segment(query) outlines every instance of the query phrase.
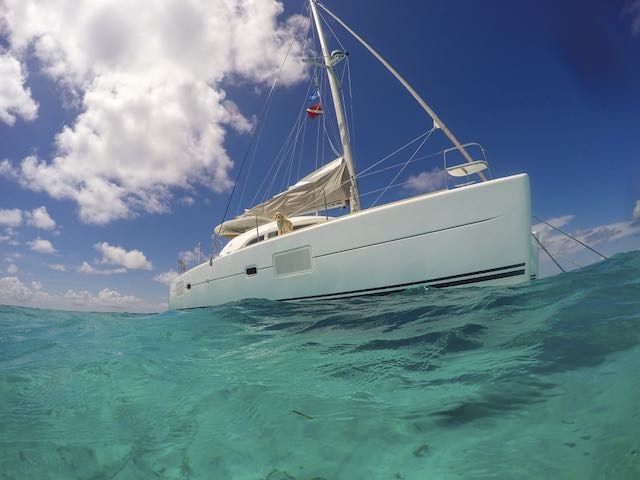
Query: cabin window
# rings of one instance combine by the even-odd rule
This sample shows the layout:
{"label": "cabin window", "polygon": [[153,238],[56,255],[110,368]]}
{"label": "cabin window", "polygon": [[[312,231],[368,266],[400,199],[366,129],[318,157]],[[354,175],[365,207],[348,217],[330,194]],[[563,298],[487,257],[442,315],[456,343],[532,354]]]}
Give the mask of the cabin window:
{"label": "cabin window", "polygon": [[258,242],[259,241],[263,241],[264,239],[264,235],[260,235],[260,236],[256,238],[256,237],[253,238],[245,244],[245,246],[249,246],[254,244]]}

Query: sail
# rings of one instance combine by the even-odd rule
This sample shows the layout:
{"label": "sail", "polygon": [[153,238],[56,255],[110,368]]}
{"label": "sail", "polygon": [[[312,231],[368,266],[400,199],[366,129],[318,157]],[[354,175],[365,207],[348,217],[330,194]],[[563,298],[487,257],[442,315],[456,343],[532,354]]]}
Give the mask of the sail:
{"label": "sail", "polygon": [[308,175],[287,189],[266,201],[246,210],[245,213],[216,227],[215,233],[228,237],[233,237],[271,221],[276,212],[281,212],[287,217],[305,214],[316,211],[345,206],[350,198],[351,188],[350,177],[346,163],[342,156]]}

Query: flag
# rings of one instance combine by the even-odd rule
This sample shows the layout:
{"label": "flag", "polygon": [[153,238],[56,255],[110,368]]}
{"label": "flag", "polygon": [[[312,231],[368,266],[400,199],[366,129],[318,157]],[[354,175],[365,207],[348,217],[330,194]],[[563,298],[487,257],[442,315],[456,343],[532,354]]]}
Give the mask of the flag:
{"label": "flag", "polygon": [[312,102],[313,102],[319,99],[320,98],[320,94],[318,90],[316,89],[309,98],[309,101]]}
{"label": "flag", "polygon": [[306,109],[309,119],[313,119],[322,114],[322,108],[320,103],[319,102],[317,103],[312,105]]}

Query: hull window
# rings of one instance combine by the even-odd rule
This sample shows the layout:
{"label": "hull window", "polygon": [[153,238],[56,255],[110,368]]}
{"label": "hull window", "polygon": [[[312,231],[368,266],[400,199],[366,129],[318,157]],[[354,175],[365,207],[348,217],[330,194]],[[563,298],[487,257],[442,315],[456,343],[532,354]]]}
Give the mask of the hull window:
{"label": "hull window", "polygon": [[273,256],[274,274],[277,276],[281,276],[290,275],[303,272],[310,271],[312,267],[311,262],[311,248],[308,246],[289,251],[276,254]]}
{"label": "hull window", "polygon": [[257,267],[253,266],[251,267],[246,267],[246,275],[249,276],[253,276],[257,274]]}

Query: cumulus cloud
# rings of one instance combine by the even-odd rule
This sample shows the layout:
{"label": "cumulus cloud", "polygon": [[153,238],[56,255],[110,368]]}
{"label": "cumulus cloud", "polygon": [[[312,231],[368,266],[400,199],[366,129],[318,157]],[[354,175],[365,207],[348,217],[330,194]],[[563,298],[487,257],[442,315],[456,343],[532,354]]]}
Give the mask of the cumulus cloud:
{"label": "cumulus cloud", "polygon": [[10,227],[16,227],[21,225],[23,220],[22,213],[21,209],[0,209],[0,225]]}
{"label": "cumulus cloud", "polygon": [[41,207],[34,209],[30,212],[25,212],[25,217],[28,224],[37,228],[47,230],[54,230],[56,226],[56,222],[51,218],[45,206],[41,206]]}
{"label": "cumulus cloud", "polygon": [[97,269],[89,264],[89,262],[83,261],[82,265],[78,268],[78,272],[86,274],[101,275],[108,275],[121,273],[125,273],[127,270],[126,268],[108,269]]}
{"label": "cumulus cloud", "polygon": [[410,176],[405,187],[406,188],[417,193],[425,193],[442,189],[445,188],[443,170],[437,167],[429,171],[424,171],[415,176]]}
{"label": "cumulus cloud", "polygon": [[104,288],[95,293],[85,290],[69,290],[62,294],[50,293],[44,290],[39,282],[33,282],[29,285],[25,285],[16,276],[0,277],[0,304],[6,304],[40,308],[50,308],[70,310],[93,311],[155,312],[165,310],[167,305],[161,302],[153,303],[131,295],[126,295],[112,289]]}
{"label": "cumulus cloud", "polygon": [[71,199],[77,203],[80,220],[88,223],[101,224],[146,213],[160,213],[168,211],[175,194],[200,184],[219,192],[231,186],[228,174],[232,164],[224,147],[226,126],[245,133],[251,129],[251,125],[221,87],[223,81],[266,85],[273,79],[290,45],[291,54],[282,71],[281,83],[291,84],[305,77],[305,68],[299,60],[303,50],[302,33],[306,30],[307,19],[298,15],[282,20],[283,7],[280,2],[259,0],[153,0],[121,0],[74,3],[72,15],[67,0],[4,0],[0,23],[4,23],[10,51],[25,55],[32,51],[46,74],[78,99],[80,114],[57,134],[55,141],[57,153],[53,158],[27,157],[11,172],[24,187],[44,192],[57,199]]}
{"label": "cumulus cloud", "polygon": [[3,159],[0,163],[0,176],[10,176],[13,170],[11,164],[11,162],[7,159]]}
{"label": "cumulus cloud", "polygon": [[204,252],[202,250],[198,254],[198,245],[193,249],[195,250],[180,251],[177,258],[184,260],[186,266],[194,265],[198,264],[199,260],[203,262],[206,261]]}
{"label": "cumulus cloud", "polygon": [[15,264],[11,263],[6,268],[6,272],[10,274],[15,274],[18,272],[18,268]]}
{"label": "cumulus cloud", "polygon": [[[563,215],[565,216],[556,217],[546,220],[547,223],[557,228],[562,228],[574,219],[576,215]],[[541,233],[550,232],[554,232],[553,228],[548,225],[544,223],[540,223],[532,225],[532,231]]]}
{"label": "cumulus cloud", "polygon": [[640,34],[640,0],[627,0],[627,12],[631,17],[631,30],[633,35],[637,35]]}
{"label": "cumulus cloud", "polygon": [[637,200],[635,204],[635,205],[632,216],[633,216],[633,219],[640,220],[640,200]]}
{"label": "cumulus cloud", "polygon": [[49,254],[55,253],[57,250],[53,247],[52,243],[48,240],[37,237],[37,238],[27,243],[32,251]]}
{"label": "cumulus cloud", "polygon": [[37,116],[37,104],[32,98],[30,90],[24,86],[26,80],[25,75],[19,62],[14,56],[8,53],[0,54],[0,120],[10,126],[14,125],[17,115],[25,120],[34,120]]}
{"label": "cumulus cloud", "polygon": [[170,285],[173,280],[178,276],[177,272],[173,270],[171,270],[166,272],[160,273],[154,276],[153,279],[155,281],[166,285]]}
{"label": "cumulus cloud", "polygon": [[130,251],[125,250],[123,247],[117,246],[113,246],[106,242],[102,242],[94,245],[95,249],[103,255],[99,263],[119,265],[128,269],[137,269],[150,270],[153,268],[151,262],[147,260],[143,252],[135,249]]}
{"label": "cumulus cloud", "polygon": [[15,231],[8,230],[22,225],[24,220],[27,224],[36,228],[47,230],[54,230],[56,226],[56,222],[51,218],[44,205],[31,211],[25,211],[16,208],[12,209],[0,209],[0,225],[8,227],[6,231],[7,238],[15,236]]}
{"label": "cumulus cloud", "polygon": [[17,233],[14,228],[10,227],[6,227],[4,230],[4,234],[0,235],[0,242],[5,242],[9,244],[10,245],[15,246],[20,245],[20,243],[17,239]]}
{"label": "cumulus cloud", "polygon": [[[609,242],[612,242],[626,238],[640,235],[640,224],[631,220],[606,224],[584,229],[578,229],[574,231],[563,228],[566,231],[582,242],[593,247],[598,247],[604,245]],[[576,242],[562,234],[541,223],[533,226],[532,230],[541,233],[541,240],[545,247],[553,253],[562,255],[575,252],[584,248]],[[561,228],[575,217],[572,215],[566,215],[561,217],[550,219],[548,223]]]}
{"label": "cumulus cloud", "polygon": [[65,272],[66,270],[66,269],[65,265],[61,264],[50,264],[48,265],[50,269],[61,272]]}

